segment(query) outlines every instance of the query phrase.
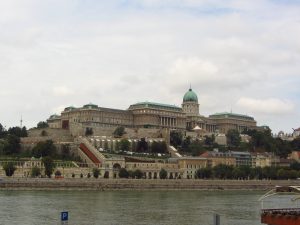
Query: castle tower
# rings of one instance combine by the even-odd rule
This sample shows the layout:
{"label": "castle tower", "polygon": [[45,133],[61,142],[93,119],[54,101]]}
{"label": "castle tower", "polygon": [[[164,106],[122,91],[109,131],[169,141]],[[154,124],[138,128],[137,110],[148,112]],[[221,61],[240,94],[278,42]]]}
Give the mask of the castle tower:
{"label": "castle tower", "polygon": [[193,92],[191,88],[184,94],[183,100],[182,107],[184,114],[185,112],[188,117],[193,116],[199,116],[199,109],[198,98],[195,92]]}

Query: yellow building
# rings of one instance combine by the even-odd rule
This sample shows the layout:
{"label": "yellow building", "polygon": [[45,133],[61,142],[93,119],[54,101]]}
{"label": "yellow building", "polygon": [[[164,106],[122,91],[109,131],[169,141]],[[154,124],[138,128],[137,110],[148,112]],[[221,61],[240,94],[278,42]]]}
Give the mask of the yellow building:
{"label": "yellow building", "polygon": [[209,163],[207,158],[199,157],[181,157],[183,158],[178,158],[178,162],[179,168],[181,172],[182,176],[182,178],[192,179],[195,178],[196,173],[198,169],[205,168],[209,166]]}

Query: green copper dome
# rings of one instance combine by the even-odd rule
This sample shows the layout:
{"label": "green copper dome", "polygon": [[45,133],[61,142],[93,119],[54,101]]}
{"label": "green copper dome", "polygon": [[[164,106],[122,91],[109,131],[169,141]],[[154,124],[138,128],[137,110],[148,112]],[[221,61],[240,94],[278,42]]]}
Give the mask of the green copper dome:
{"label": "green copper dome", "polygon": [[191,88],[190,88],[188,92],[186,92],[183,98],[183,102],[187,102],[190,101],[199,103],[198,102],[198,98],[195,92],[193,92]]}

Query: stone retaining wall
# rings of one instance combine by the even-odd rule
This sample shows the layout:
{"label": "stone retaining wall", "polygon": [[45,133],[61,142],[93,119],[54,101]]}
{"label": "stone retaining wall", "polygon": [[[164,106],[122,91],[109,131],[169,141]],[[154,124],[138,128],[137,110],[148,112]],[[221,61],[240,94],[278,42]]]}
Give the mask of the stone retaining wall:
{"label": "stone retaining wall", "polygon": [[148,180],[126,179],[110,179],[80,178],[59,179],[37,178],[25,178],[21,179],[11,178],[5,178],[0,181],[0,189],[13,189],[28,190],[32,189],[43,190],[59,189],[76,190],[156,190],[228,190],[267,190],[273,188],[277,185],[283,186],[300,185],[300,180],[282,181],[258,180]]}

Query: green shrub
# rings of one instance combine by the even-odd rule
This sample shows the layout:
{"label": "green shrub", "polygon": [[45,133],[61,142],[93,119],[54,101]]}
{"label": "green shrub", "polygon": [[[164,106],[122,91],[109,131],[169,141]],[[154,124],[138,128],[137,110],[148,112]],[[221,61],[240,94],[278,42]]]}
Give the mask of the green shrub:
{"label": "green shrub", "polygon": [[16,168],[13,162],[8,162],[4,164],[3,167],[3,168],[5,171],[6,176],[10,176],[9,177],[13,175],[16,169]]}
{"label": "green shrub", "polygon": [[97,168],[93,168],[93,174],[94,178],[98,178],[100,174],[100,170]]}
{"label": "green shrub", "polygon": [[31,177],[37,177],[41,175],[41,169],[40,168],[35,166],[35,168],[34,166],[31,170]]}

